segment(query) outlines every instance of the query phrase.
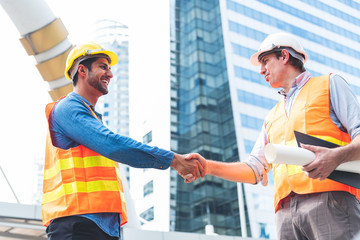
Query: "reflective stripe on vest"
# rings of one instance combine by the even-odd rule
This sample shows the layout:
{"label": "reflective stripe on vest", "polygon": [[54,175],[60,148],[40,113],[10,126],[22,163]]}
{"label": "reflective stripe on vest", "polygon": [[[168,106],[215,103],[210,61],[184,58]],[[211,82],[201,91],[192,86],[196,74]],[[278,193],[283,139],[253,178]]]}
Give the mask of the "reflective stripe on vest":
{"label": "reflective stripe on vest", "polygon": [[[318,77],[313,77],[303,86],[293,104],[288,117],[285,112],[284,99],[280,100],[276,106],[271,110],[266,121],[266,129],[269,143],[289,145],[296,145],[294,130],[308,134],[341,145],[345,145],[351,141],[350,136],[346,133],[342,132],[331,120],[329,112],[329,83],[330,85],[329,75]],[[330,191],[347,191],[354,195],[360,200],[360,191],[354,188],[329,179],[321,180],[308,178],[302,170],[300,166],[280,164],[273,164],[272,169],[273,169],[275,186],[275,200],[274,198],[275,212],[279,207],[279,203],[292,191],[301,194]]]}
{"label": "reflective stripe on vest", "polygon": [[[117,162],[111,160],[81,145],[65,150],[53,146],[51,140],[50,135],[48,132],[46,147],[42,204],[42,213],[44,226],[48,226],[52,219],[68,216],[75,215],[94,213],[110,212],[119,213],[121,218],[121,226],[127,222],[126,206],[119,167]],[[48,121],[52,110],[56,103],[47,104],[46,110],[46,114]],[[88,105],[84,102],[94,116],[98,118]]]}

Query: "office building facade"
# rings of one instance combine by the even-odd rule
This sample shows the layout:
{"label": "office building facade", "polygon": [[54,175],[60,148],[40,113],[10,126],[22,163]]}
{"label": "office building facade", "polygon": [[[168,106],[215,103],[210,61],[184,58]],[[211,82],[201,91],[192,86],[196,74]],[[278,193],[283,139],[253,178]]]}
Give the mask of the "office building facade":
{"label": "office building facade", "polygon": [[[227,70],[221,21],[220,6],[218,1],[176,1],[174,10],[175,32],[174,31],[172,57],[176,59],[172,63],[177,71],[172,73],[172,90],[177,94],[171,99],[177,103],[172,108],[172,115],[176,116],[172,124],[176,128],[171,132],[172,140],[177,143],[172,145],[172,150],[183,153],[190,152],[198,152],[206,158],[229,162],[238,161],[238,153]],[[176,194],[172,196],[175,203],[175,231],[204,232],[206,226],[215,226],[216,233],[226,235],[240,235],[240,223],[237,184],[209,176],[190,184],[184,183],[181,177],[177,178]]]}
{"label": "office building facade", "polygon": [[[309,57],[306,68],[315,76],[331,73],[338,73],[344,76],[356,94],[360,97],[360,27],[360,5],[358,1],[320,1],[316,0],[290,1],[278,1],[256,0],[252,1],[232,0],[180,0],[174,2],[171,16],[172,22],[172,53],[171,57],[172,71],[171,79],[172,89],[177,95],[171,99],[177,104],[172,104],[172,115],[176,121],[172,121],[172,146],[174,151],[185,152],[198,152],[207,158],[226,162],[237,161],[246,161],[256,141],[266,116],[269,111],[281,97],[276,89],[272,89],[259,73],[259,68],[251,65],[249,59],[257,50],[261,42],[268,34],[285,31],[297,36],[302,42]],[[207,225],[211,225],[217,234],[251,236],[276,239],[274,220],[273,193],[273,179],[271,171],[268,175],[268,186],[244,184],[235,184],[208,176],[191,184],[184,184],[179,176],[175,195],[171,195],[174,199],[174,231],[204,232]]]}

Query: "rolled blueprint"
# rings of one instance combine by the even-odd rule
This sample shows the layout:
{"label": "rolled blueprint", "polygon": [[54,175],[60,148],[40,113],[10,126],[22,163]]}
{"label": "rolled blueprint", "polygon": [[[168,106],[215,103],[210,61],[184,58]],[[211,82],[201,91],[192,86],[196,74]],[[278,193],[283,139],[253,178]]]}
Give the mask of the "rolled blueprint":
{"label": "rolled blueprint", "polygon": [[[309,150],[297,147],[286,146],[277,144],[268,143],[265,148],[265,156],[268,162],[271,163],[285,164],[294,165],[299,165],[303,166],[309,163],[315,159],[315,154]],[[360,173],[360,159],[355,161],[347,162],[340,165],[336,168],[336,170],[355,173]]]}

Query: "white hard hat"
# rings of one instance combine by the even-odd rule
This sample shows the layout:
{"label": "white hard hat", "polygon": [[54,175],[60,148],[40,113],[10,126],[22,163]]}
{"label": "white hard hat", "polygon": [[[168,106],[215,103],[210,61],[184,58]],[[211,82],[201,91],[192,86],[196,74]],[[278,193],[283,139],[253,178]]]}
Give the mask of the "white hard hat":
{"label": "white hard hat", "polygon": [[274,33],[276,34],[271,34],[266,37],[262,43],[261,42],[260,48],[257,53],[253,54],[250,59],[251,63],[255,66],[259,66],[260,64],[259,60],[259,56],[263,54],[264,53],[271,52],[274,50],[283,48],[289,51],[290,54],[294,57],[300,60],[304,63],[307,61],[308,57],[304,50],[303,46],[302,45],[298,39],[294,36],[290,34],[286,33]]}

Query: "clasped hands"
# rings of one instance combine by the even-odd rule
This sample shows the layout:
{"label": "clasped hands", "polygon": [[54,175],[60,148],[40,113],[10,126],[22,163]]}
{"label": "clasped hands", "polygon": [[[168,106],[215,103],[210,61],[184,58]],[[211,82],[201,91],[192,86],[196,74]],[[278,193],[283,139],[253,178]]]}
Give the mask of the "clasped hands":
{"label": "clasped hands", "polygon": [[201,177],[202,178],[206,175],[208,166],[207,161],[201,155],[196,153],[192,153],[184,155],[178,154],[175,153],[173,159],[173,160],[170,166],[178,172],[178,174],[184,178],[185,182],[189,183]]}

